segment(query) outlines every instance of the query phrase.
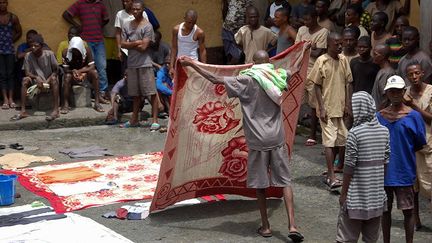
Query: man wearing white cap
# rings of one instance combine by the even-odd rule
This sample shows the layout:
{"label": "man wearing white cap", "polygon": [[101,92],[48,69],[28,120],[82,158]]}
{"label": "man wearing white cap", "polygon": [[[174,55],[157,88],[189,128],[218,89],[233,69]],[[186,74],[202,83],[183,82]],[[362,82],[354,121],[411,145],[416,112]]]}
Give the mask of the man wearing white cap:
{"label": "man wearing white cap", "polygon": [[413,187],[416,177],[416,159],[415,152],[420,150],[426,144],[425,135],[425,126],[421,114],[404,104],[405,82],[400,76],[394,75],[388,78],[384,91],[391,104],[377,113],[377,117],[380,123],[389,129],[390,137],[390,162],[388,163],[384,182],[385,190],[387,195],[388,205],[387,212],[384,212],[382,218],[383,238],[385,243],[390,243],[391,213],[394,196],[396,194],[397,208],[403,211],[406,242],[413,242],[414,227],[415,223],[414,206],[414,192]]}

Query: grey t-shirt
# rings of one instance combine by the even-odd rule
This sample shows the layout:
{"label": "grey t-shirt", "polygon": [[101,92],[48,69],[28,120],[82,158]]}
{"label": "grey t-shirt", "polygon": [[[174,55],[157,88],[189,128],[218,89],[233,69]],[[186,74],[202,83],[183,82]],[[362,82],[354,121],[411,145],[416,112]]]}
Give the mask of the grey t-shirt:
{"label": "grey t-shirt", "polygon": [[236,97],[240,100],[243,116],[243,127],[248,147],[253,150],[262,151],[270,150],[277,147],[282,146],[285,142],[285,134],[282,122],[281,107],[272,101],[258,83],[251,77],[243,75],[240,75],[235,77],[224,77],[224,81],[228,96],[231,97]]}
{"label": "grey t-shirt", "polygon": [[43,50],[41,55],[40,57],[36,57],[32,52],[27,53],[25,56],[23,66],[24,70],[34,75],[36,75],[45,80],[49,78],[53,73],[57,71],[57,68],[58,64],[55,56],[53,52],[49,50]]}
{"label": "grey t-shirt", "polygon": [[[142,23],[136,28],[132,27],[132,21],[126,23],[123,27],[122,32],[122,40],[134,41],[138,40],[142,40],[146,38],[151,39],[149,40],[154,41],[154,32],[152,26],[149,21],[143,21],[146,23]],[[150,46],[144,52],[133,49],[129,49],[128,54],[128,68],[152,67],[152,60],[150,54]]]}

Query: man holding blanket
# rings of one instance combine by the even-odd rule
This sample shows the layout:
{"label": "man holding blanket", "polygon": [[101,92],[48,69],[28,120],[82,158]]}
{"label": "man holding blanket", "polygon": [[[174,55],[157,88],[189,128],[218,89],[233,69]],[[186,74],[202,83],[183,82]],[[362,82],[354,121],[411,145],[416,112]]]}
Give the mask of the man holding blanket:
{"label": "man holding blanket", "polygon": [[260,50],[255,53],[253,57],[254,65],[249,69],[240,72],[240,76],[230,77],[226,77],[218,76],[196,65],[194,61],[187,57],[181,57],[180,60],[183,66],[189,66],[194,69],[206,79],[215,84],[224,84],[229,97],[238,97],[240,101],[243,115],[243,127],[247,144],[249,149],[248,156],[248,168],[247,187],[256,189],[257,200],[261,216],[262,226],[258,228],[257,233],[264,237],[271,237],[272,233],[268,219],[266,203],[265,189],[271,186],[276,187],[282,187],[289,224],[289,232],[288,237],[295,242],[299,242],[303,240],[303,236],[299,233],[295,224],[294,217],[293,192],[291,186],[290,172],[288,166],[289,158],[285,138],[285,134],[282,122],[281,109],[280,105],[282,96],[282,91],[287,88],[287,72],[282,69],[275,69],[273,65],[269,63],[269,59],[268,54],[264,51]]}

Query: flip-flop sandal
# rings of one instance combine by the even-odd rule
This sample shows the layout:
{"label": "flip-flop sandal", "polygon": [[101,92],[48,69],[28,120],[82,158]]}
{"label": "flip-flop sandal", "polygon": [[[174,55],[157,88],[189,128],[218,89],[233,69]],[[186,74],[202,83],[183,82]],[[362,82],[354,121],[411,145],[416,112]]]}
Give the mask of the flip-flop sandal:
{"label": "flip-flop sandal", "polygon": [[267,238],[272,237],[272,233],[271,231],[266,233],[264,233],[262,227],[259,227],[256,232],[261,236]]}
{"label": "flip-flop sandal", "polygon": [[142,126],[145,127],[151,127],[152,123],[150,121],[146,121],[142,123]]}
{"label": "flip-flop sandal", "polygon": [[6,145],[0,145],[0,150],[5,149],[6,149]]}
{"label": "flip-flop sandal", "polygon": [[151,132],[159,130],[161,127],[161,125],[157,123],[152,123],[150,129],[150,131],[153,131]]}
{"label": "flip-flop sandal", "polygon": [[3,104],[1,108],[4,110],[8,110],[10,108],[8,104],[4,103],[6,104]]}
{"label": "flip-flop sandal", "polygon": [[9,104],[9,106],[11,109],[15,109],[17,107],[16,103],[13,102]]}
{"label": "flip-flop sandal", "polygon": [[313,146],[317,144],[317,141],[313,139],[310,139],[310,138],[306,140],[305,145],[306,146]]}
{"label": "flip-flop sandal", "polygon": [[24,148],[21,144],[17,143],[13,143],[15,144],[10,144],[9,147],[16,150],[23,150]]}
{"label": "flip-flop sandal", "polygon": [[289,238],[294,242],[302,242],[304,240],[304,236],[301,233],[297,232],[291,232],[288,234],[288,238]]}
{"label": "flip-flop sandal", "polygon": [[167,132],[168,128],[166,127],[161,127],[159,130],[160,133],[164,133]]}
{"label": "flip-flop sandal", "polygon": [[327,185],[329,190],[333,190],[338,188],[342,186],[342,182],[338,179],[336,179],[332,182],[330,178],[326,178],[323,183]]}
{"label": "flip-flop sandal", "polygon": [[140,123],[134,124],[132,124],[128,121],[124,123],[119,125],[120,128],[129,128],[140,127],[141,125]]}
{"label": "flip-flop sandal", "polygon": [[25,115],[17,114],[10,118],[11,121],[17,121],[28,117],[28,115]]}
{"label": "flip-flop sandal", "polygon": [[53,121],[58,118],[59,118],[59,115],[55,116],[51,116],[53,115],[49,116],[46,116],[45,120],[49,122],[49,121]]}

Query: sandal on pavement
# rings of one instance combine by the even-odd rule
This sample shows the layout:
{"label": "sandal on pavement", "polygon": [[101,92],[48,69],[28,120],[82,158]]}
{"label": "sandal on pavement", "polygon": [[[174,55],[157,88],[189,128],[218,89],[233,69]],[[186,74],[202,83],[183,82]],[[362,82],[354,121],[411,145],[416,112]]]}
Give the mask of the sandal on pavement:
{"label": "sandal on pavement", "polygon": [[342,182],[338,179],[336,179],[333,181],[332,182],[330,178],[326,178],[324,181],[324,184],[326,184],[330,190],[333,190],[342,186]]}
{"label": "sandal on pavement", "polygon": [[304,240],[304,236],[300,233],[296,231],[292,232],[289,232],[288,237],[289,238],[294,242],[300,242]]}
{"label": "sandal on pavement", "polygon": [[52,121],[53,121],[58,118],[59,118],[59,115],[49,115],[51,116],[46,116],[45,120],[49,122]]}
{"label": "sandal on pavement", "polygon": [[145,127],[151,127],[152,123],[149,121],[144,121],[146,122],[142,123],[142,126]]}
{"label": "sandal on pavement", "polygon": [[29,115],[15,114],[17,115],[15,115],[9,119],[12,121],[17,121],[28,117]]}
{"label": "sandal on pavement", "polygon": [[168,128],[166,127],[161,127],[159,130],[160,133],[164,133],[167,132]]}
{"label": "sandal on pavement", "polygon": [[4,103],[1,108],[4,110],[8,110],[10,108],[8,104]]}
{"label": "sandal on pavement", "polygon": [[152,123],[150,129],[150,131],[156,131],[160,129],[161,127],[161,125],[157,123]]}
{"label": "sandal on pavement", "polygon": [[310,138],[306,140],[305,145],[306,146],[313,146],[317,144],[317,141],[313,139]]}
{"label": "sandal on pavement", "polygon": [[15,144],[10,144],[9,147],[16,150],[23,150],[24,149],[23,145],[22,145],[18,143],[13,143]]}
{"label": "sandal on pavement", "polygon": [[105,111],[101,105],[99,104],[95,104],[93,108],[95,109],[93,110],[96,110],[98,112],[105,112]]}
{"label": "sandal on pavement", "polygon": [[17,107],[16,103],[13,102],[9,104],[9,106],[11,109],[15,109]]}
{"label": "sandal on pavement", "polygon": [[120,128],[129,128],[140,127],[141,125],[140,123],[134,124],[132,124],[128,121],[124,123],[119,125]]}
{"label": "sandal on pavement", "polygon": [[271,237],[272,237],[272,233],[271,231],[269,232],[264,232],[262,227],[259,227],[256,232],[261,236],[266,238]]}

